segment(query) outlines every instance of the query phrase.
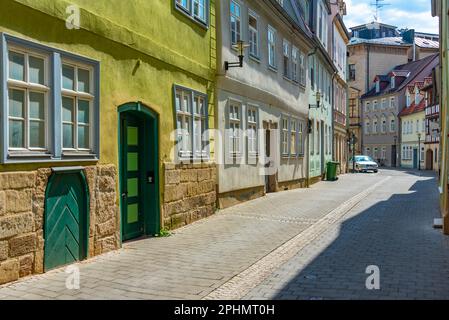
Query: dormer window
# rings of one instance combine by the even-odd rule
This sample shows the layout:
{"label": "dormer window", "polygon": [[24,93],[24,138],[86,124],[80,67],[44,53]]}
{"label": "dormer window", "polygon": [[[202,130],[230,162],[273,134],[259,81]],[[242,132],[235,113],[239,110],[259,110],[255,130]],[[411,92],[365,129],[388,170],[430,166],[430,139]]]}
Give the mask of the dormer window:
{"label": "dormer window", "polygon": [[392,76],[391,79],[391,83],[390,81],[391,87],[391,89],[394,89],[395,87],[395,76]]}
{"label": "dormer window", "polygon": [[419,91],[417,88],[415,91],[415,104],[418,105],[419,103],[419,97],[420,99]]}
{"label": "dormer window", "polygon": [[407,92],[406,97],[406,107],[409,107],[411,103],[410,94],[411,93]]}
{"label": "dormer window", "polygon": [[376,87],[376,93],[379,93],[380,91],[380,84],[379,80],[377,80],[375,85]]}

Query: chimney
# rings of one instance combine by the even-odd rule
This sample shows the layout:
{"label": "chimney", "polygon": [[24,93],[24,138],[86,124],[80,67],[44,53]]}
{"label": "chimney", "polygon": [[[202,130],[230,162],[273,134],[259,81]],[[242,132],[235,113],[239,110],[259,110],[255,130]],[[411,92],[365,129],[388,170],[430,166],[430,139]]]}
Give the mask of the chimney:
{"label": "chimney", "polygon": [[411,29],[404,32],[403,31],[402,37],[403,41],[408,44],[412,44],[413,48],[412,59],[412,61],[416,61],[416,51],[415,34],[415,30],[413,29]]}

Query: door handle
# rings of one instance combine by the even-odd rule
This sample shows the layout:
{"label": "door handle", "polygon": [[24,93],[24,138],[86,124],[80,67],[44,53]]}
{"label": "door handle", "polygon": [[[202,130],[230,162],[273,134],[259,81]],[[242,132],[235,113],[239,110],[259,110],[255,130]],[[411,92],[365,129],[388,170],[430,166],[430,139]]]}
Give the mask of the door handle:
{"label": "door handle", "polygon": [[128,196],[128,192],[127,191],[121,194],[123,195],[120,195],[124,198]]}

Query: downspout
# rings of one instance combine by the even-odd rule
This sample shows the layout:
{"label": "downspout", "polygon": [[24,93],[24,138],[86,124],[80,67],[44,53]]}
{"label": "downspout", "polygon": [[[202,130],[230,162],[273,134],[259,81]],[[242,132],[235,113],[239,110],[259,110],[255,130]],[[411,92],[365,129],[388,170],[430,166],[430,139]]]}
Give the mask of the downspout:
{"label": "downspout", "polygon": [[370,48],[368,44],[366,46],[367,55],[366,68],[366,78],[365,93],[369,91],[370,75]]}
{"label": "downspout", "polygon": [[335,77],[338,73],[339,72],[335,71],[331,78],[332,84],[332,89],[331,100],[332,98],[331,107],[331,118],[332,140],[331,138],[332,143],[331,148],[332,156],[332,160],[335,161],[334,143],[335,133],[335,127],[334,123],[335,119],[334,109],[335,105],[335,101],[334,97],[335,91],[334,81]]}
{"label": "downspout", "polygon": [[[308,120],[307,129],[307,152],[306,171],[306,187],[309,188],[310,186],[310,171],[309,173],[310,165],[310,136],[311,132],[310,125],[310,107],[309,110]],[[317,46],[315,46],[313,51],[309,53],[308,54],[308,61],[310,61],[309,57],[315,55],[317,50]],[[315,74],[315,65],[314,65],[313,69]],[[313,76],[313,80],[315,83],[315,76]],[[310,75],[310,80],[312,80],[312,75]],[[314,85],[314,89],[315,91],[315,87]]]}

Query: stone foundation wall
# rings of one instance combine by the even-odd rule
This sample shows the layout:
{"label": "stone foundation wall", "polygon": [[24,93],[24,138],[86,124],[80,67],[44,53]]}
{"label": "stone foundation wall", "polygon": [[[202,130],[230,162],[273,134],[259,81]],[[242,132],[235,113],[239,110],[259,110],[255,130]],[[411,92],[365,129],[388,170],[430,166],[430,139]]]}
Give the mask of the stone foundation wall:
{"label": "stone foundation wall", "polygon": [[217,170],[215,163],[182,164],[164,163],[164,185],[162,213],[162,223],[164,228],[169,229],[174,229],[188,224],[211,215],[216,211]]}
{"label": "stone foundation wall", "polygon": [[227,208],[235,205],[261,197],[265,195],[265,186],[260,186],[238,190],[218,194],[219,199],[218,200],[218,207],[221,209]]}
{"label": "stone foundation wall", "polygon": [[[33,274],[44,273],[44,234],[45,194],[49,178],[52,173],[51,169],[46,168],[33,171],[0,173],[0,285]],[[117,174],[115,166],[111,165],[86,167],[84,171],[89,188],[90,212],[89,248],[88,257],[98,255],[119,248],[120,244],[120,229],[116,189]]]}
{"label": "stone foundation wall", "polygon": [[305,188],[306,186],[306,179],[296,179],[298,180],[294,180],[288,181],[278,182],[278,189],[281,191],[291,190],[299,188]]}

